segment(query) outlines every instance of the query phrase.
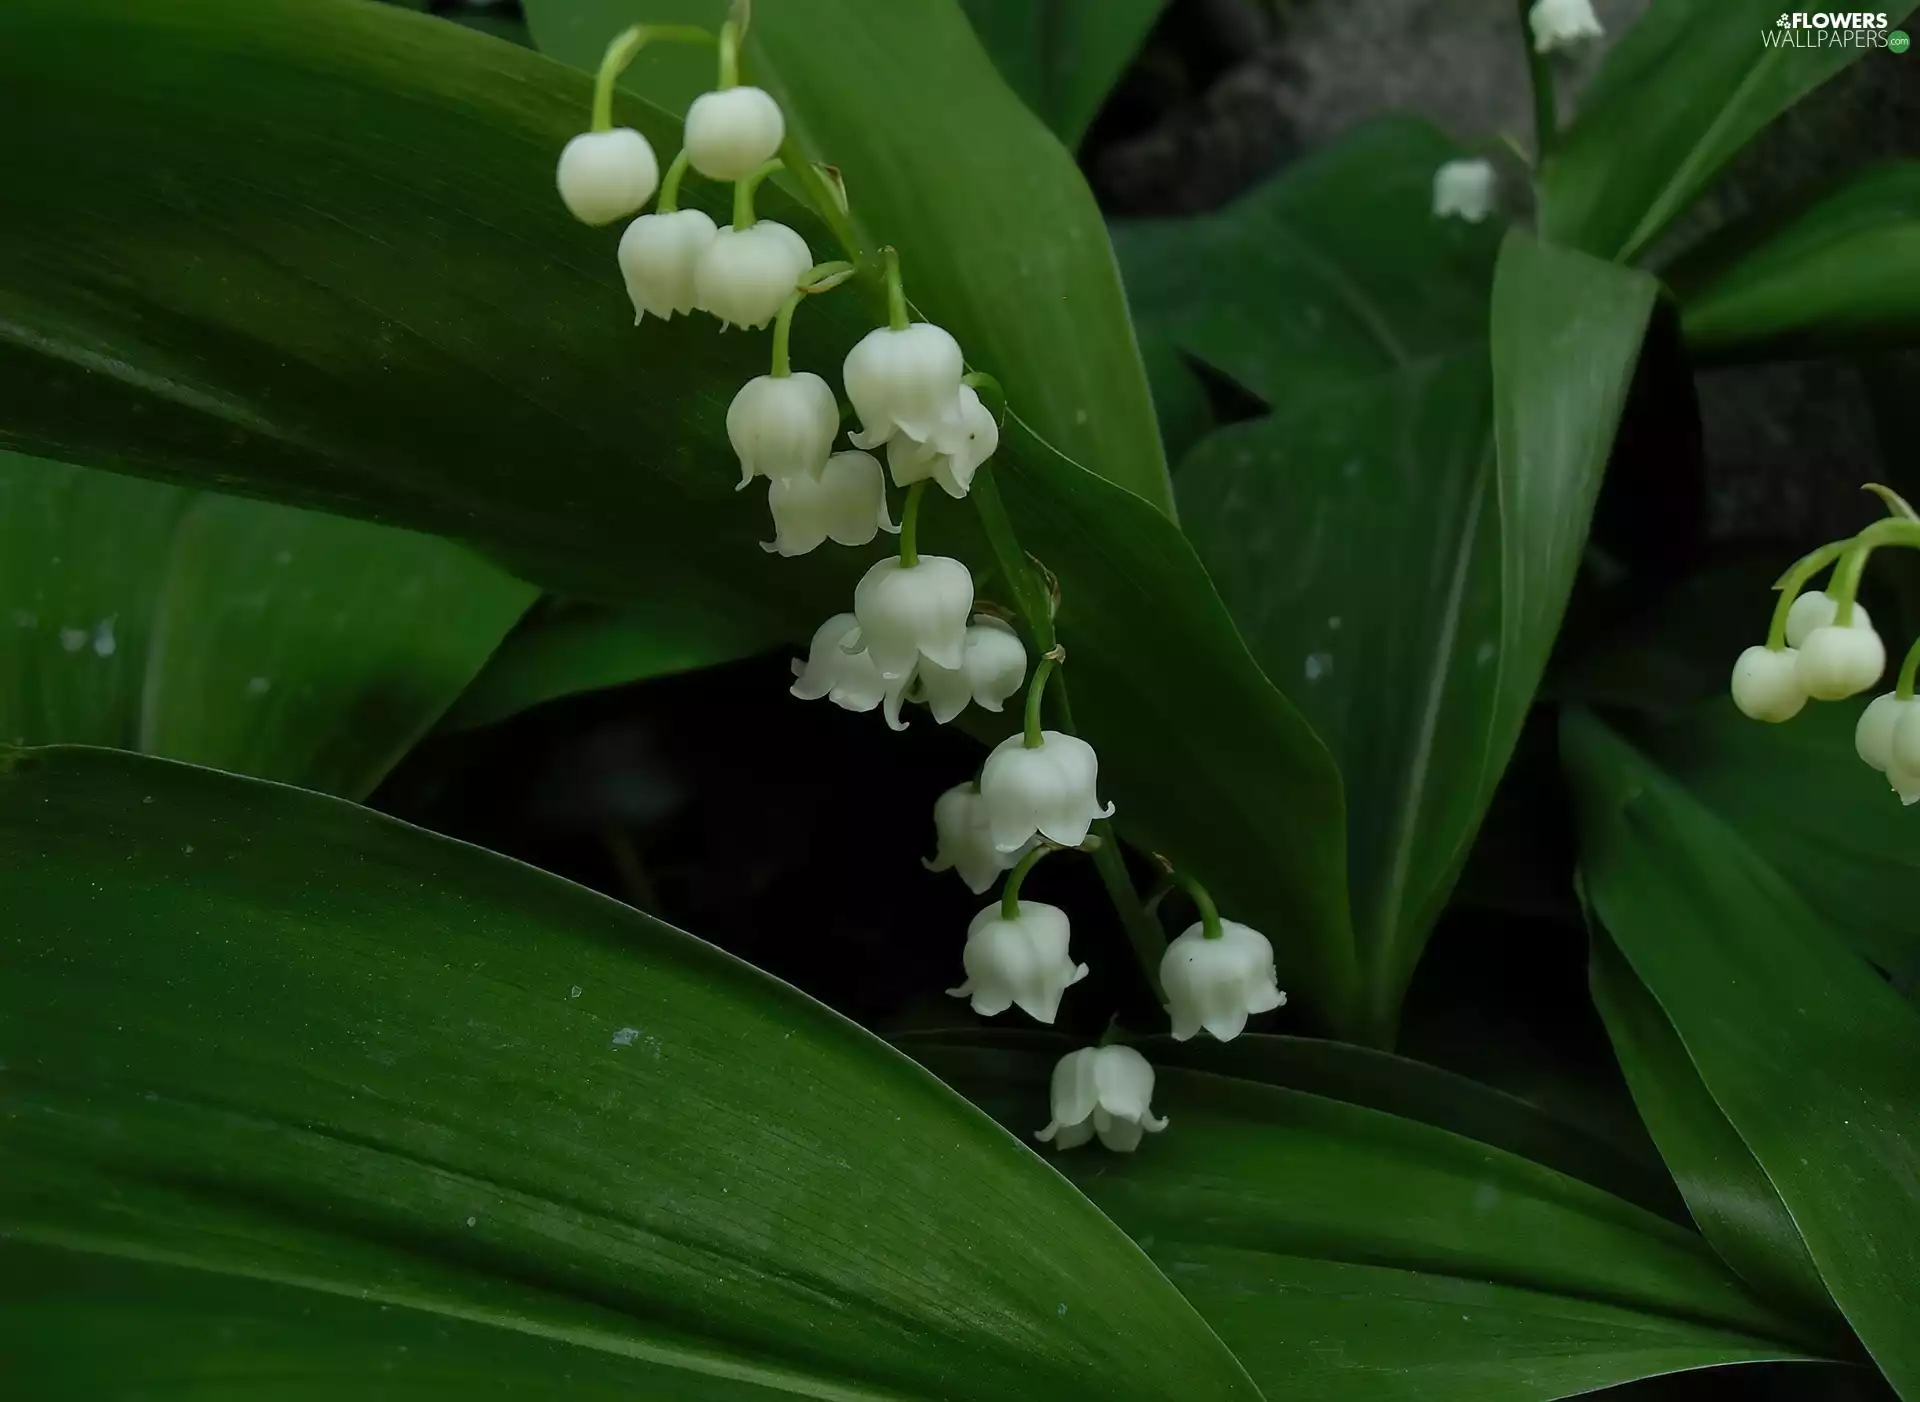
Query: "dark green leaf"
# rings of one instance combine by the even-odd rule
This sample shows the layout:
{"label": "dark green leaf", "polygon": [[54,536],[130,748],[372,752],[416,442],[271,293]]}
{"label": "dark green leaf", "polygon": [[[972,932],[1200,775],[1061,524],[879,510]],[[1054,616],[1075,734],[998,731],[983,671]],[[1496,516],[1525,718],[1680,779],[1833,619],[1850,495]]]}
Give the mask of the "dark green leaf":
{"label": "dark green leaf", "polygon": [[[708,1398],[1258,1398],[1233,1358],[1118,1232],[1055,1175],[906,1059],[804,996],[696,940],[568,883],[327,797],[112,751],[7,751],[0,786],[0,845],[8,871],[0,1054],[7,1070],[0,1161],[0,1240],[48,1268],[50,1291],[30,1313],[5,1312],[0,1353],[47,1371],[34,1396],[125,1395],[160,1375],[257,1368],[315,1394],[452,1388],[484,1369],[483,1395],[549,1395],[577,1371],[597,1396]],[[65,1348],[48,1351],[40,1323],[60,1325]],[[167,1325],[159,1359],[138,1344]],[[134,1292],[149,1294],[156,1316],[131,1310]]]}
{"label": "dark green leaf", "polygon": [[0,453],[0,737],[20,743],[90,743],[141,750],[359,798],[369,792],[466,685],[535,592],[449,542],[344,518],[191,491],[97,471]]}
{"label": "dark green leaf", "polygon": [[[765,507],[731,489],[738,473],[723,428],[734,389],[765,366],[764,338],[718,334],[704,318],[633,326],[612,256],[616,236],[572,223],[551,191],[554,156],[588,110],[585,78],[539,56],[388,7],[206,0],[132,9],[111,0],[20,0],[0,8],[0,75],[21,132],[0,189],[0,261],[19,273],[0,293],[0,442],[146,474],[224,485],[445,534],[482,548],[555,592],[619,602],[664,600],[798,641],[841,608],[872,554],[828,548],[798,561],[764,556]],[[1323,746],[1253,664],[1184,536],[1151,504],[1061,457],[1012,419],[992,468],[1025,545],[1058,575],[1074,707],[1124,821],[1148,843],[1193,870],[1250,924],[1286,930],[1289,985],[1307,1018],[1332,1029],[1359,1028],[1358,987],[1345,903],[1339,778]],[[810,303],[794,329],[796,362],[830,371],[871,321],[850,292]],[[1005,598],[966,510],[941,501],[926,512],[927,545],[973,561],[987,595]],[[820,225],[774,191],[760,205],[828,250]],[[618,113],[671,151],[677,128],[634,102]],[[828,44],[819,63],[853,61]],[[689,187],[716,211],[714,186]]]}
{"label": "dark green leaf", "polygon": [[1002,77],[1070,148],[1077,145],[1164,7],[1167,0],[961,0],[962,6]]}
{"label": "dark green leaf", "polygon": [[1845,945],[1825,919],[1727,825],[1590,714],[1571,711],[1563,723],[1563,746],[1579,800],[1586,885],[1596,915],[1658,1004],[1709,1093],[1778,1192],[1827,1288],[1896,1391],[1920,1396],[1920,1303],[1911,1286],[1920,1276],[1920,1048],[1920,1016]]}
{"label": "dark green leaf", "polygon": [[[1883,50],[1834,45],[1810,48],[1772,47],[1767,42],[1782,11],[1776,0],[1657,0],[1614,48],[1582,101],[1581,112],[1541,171],[1542,227],[1546,237],[1610,259],[1633,260],[1694,201],[1734,155],[1786,109],[1864,54],[1877,62],[1902,62]],[[1895,0],[1886,13],[1895,27],[1914,7],[1910,0]]]}

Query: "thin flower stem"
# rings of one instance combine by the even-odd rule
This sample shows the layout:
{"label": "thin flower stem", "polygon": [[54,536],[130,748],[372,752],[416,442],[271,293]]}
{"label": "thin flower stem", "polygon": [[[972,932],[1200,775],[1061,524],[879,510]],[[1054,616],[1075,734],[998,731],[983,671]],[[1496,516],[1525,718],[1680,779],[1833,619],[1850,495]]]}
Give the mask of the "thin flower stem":
{"label": "thin flower stem", "polygon": [[1920,671],[1920,640],[1916,640],[1909,650],[1898,676],[1896,690],[1897,697],[1904,701],[1913,697],[1916,678],[1916,673]]}
{"label": "thin flower stem", "polygon": [[660,214],[677,212],[680,187],[690,163],[687,151],[683,148],[675,157],[667,169],[660,188],[656,208]]}
{"label": "thin flower stem", "polygon": [[798,306],[807,294],[797,288],[782,304],[776,316],[772,339],[771,378],[790,378],[790,341],[792,321]]}
{"label": "thin flower stem", "polygon": [[1521,35],[1526,54],[1533,101],[1535,141],[1534,165],[1538,170],[1550,153],[1557,140],[1557,105],[1554,75],[1549,55],[1540,52],[1535,44],[1530,15],[1533,0],[1519,0]]}
{"label": "thin flower stem", "polygon": [[929,480],[922,478],[909,486],[903,507],[899,542],[900,546],[899,557],[902,568],[914,568],[918,565],[917,540],[917,531],[921,502]]}
{"label": "thin flower stem", "polygon": [[714,35],[702,27],[687,25],[636,25],[617,35],[608,45],[597,74],[592,106],[591,131],[602,132],[612,129],[612,101],[614,84],[648,42],[713,43]]}
{"label": "thin flower stem", "polygon": [[1168,872],[1166,882],[1185,890],[1193,901],[1199,913],[1203,930],[1203,938],[1210,940],[1219,939],[1223,934],[1220,918],[1216,905],[1204,886],[1195,878],[1183,871],[1176,869]]}
{"label": "thin flower stem", "polygon": [[1042,843],[1022,857],[1011,870],[1004,888],[1001,901],[1001,919],[1008,921],[1019,920],[1019,892],[1026,877],[1032,869],[1051,849]]}
{"label": "thin flower stem", "polygon": [[1842,554],[1850,543],[1843,541],[1822,547],[1804,557],[1788,570],[1776,584],[1779,595],[1770,625],[1766,646],[1773,651],[1784,650],[1787,616],[1793,603],[1813,576],[1830,564]]}
{"label": "thin flower stem", "polygon": [[1030,749],[1042,748],[1044,742],[1042,724],[1045,689],[1056,665],[1055,657],[1050,654],[1043,657],[1037,666],[1029,683],[1024,715],[1024,747]]}
{"label": "thin flower stem", "polygon": [[1837,604],[1834,623],[1838,627],[1851,627],[1856,593],[1865,568],[1874,546],[1857,540],[1843,555],[1835,569],[1827,591]]}
{"label": "thin flower stem", "polygon": [[775,159],[767,162],[735,184],[733,226],[736,231],[750,228],[757,222],[754,210],[754,198],[759,187],[770,175],[785,168],[783,160]]}
{"label": "thin flower stem", "polygon": [[739,49],[740,33],[736,24],[730,19],[720,29],[718,40],[718,70],[716,87],[721,90],[731,89],[739,84]]}
{"label": "thin flower stem", "polygon": [[909,328],[909,319],[898,253],[890,244],[881,250],[884,259],[889,321],[889,328],[895,332]]}

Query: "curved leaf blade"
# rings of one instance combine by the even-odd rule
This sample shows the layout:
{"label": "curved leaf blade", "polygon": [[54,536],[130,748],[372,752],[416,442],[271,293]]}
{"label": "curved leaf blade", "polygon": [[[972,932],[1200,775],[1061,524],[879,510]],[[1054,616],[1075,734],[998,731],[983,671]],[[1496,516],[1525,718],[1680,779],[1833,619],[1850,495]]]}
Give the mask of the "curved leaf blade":
{"label": "curved leaf blade", "polygon": [[1164,8],[1167,0],[1014,0],[961,0],[964,10],[1003,78],[1070,149],[1077,146]]}

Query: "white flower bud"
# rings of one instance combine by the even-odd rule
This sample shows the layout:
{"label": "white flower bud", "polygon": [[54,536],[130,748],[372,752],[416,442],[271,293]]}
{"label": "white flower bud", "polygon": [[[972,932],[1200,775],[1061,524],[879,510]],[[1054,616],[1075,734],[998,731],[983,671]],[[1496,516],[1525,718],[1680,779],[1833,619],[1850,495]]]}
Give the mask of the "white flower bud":
{"label": "white flower bud", "polygon": [[697,263],[695,278],[700,307],[725,323],[749,329],[768,325],[807,269],[813,266],[812,254],[799,234],[782,224],[761,220],[745,229],[720,228]]}
{"label": "white flower bud", "polygon": [[618,260],[634,310],[636,326],[649,314],[664,319],[694,311],[698,306],[695,275],[698,262],[717,234],[713,220],[701,210],[685,209],[641,216],[626,227],[618,249]]}
{"label": "white flower bud", "polygon": [[963,663],[968,616],[973,606],[973,578],[963,563],[947,557],[921,556],[915,566],[905,568],[897,557],[882,560],[869,569],[855,588],[854,610],[865,643],[881,676],[891,681],[908,678],[923,657],[938,666],[956,669]]}
{"label": "white flower bud", "polygon": [[1432,187],[1432,212],[1435,217],[1458,217],[1470,223],[1480,223],[1495,209],[1497,180],[1495,168],[1485,158],[1447,161],[1435,171]]}
{"label": "white flower bud", "polygon": [[962,986],[948,991],[951,996],[970,998],[974,1013],[993,1017],[1015,1004],[1040,1023],[1053,1024],[1065,989],[1087,976],[1088,966],[1074,963],[1069,955],[1070,929],[1066,913],[1048,904],[1017,900],[1018,919],[1004,920],[998,903],[979,912],[969,926],[963,961],[967,977]]}
{"label": "white flower bud", "polygon": [[600,226],[639,211],[652,196],[659,184],[659,165],[650,144],[642,134],[630,128],[616,128],[609,131],[582,133],[568,142],[559,159],[556,180],[562,200],[574,217],[589,225]]}
{"label": "white flower bud", "polygon": [[1100,807],[1097,795],[1097,757],[1092,747],[1076,736],[1044,729],[1040,747],[1027,748],[1022,734],[1013,735],[993,749],[982,771],[980,787],[995,845],[1004,852],[1019,849],[1039,833],[1061,847],[1077,847],[1084,841],[1093,820],[1112,816],[1113,804]]}
{"label": "white flower bud", "polygon": [[881,704],[889,685],[878,675],[869,656],[859,648],[857,620],[849,613],[834,615],[815,631],[806,662],[794,661],[791,666],[796,678],[790,694],[804,700],[828,699],[848,711],[869,712]]}
{"label": "white flower bud", "polygon": [[802,475],[816,478],[825,470],[839,426],[839,412],[832,390],[822,378],[806,371],[782,377],[763,375],[748,382],[736,395],[729,408],[726,423],[728,435],[742,466],[741,489],[758,474],[777,481]]}
{"label": "white flower bud", "polygon": [[788,558],[809,553],[829,538],[844,546],[868,545],[881,529],[896,530],[887,511],[884,475],[877,460],[864,452],[844,451],[830,456],[817,479],[807,472],[796,473],[774,480],[769,491],[769,503],[776,530],[776,540],[762,544],[762,549]]}
{"label": "white flower bud", "polygon": [[1573,47],[1583,41],[1600,38],[1605,33],[1589,0],[1537,0],[1528,14],[1536,52],[1542,53]]}
{"label": "white flower bud", "polygon": [[953,417],[959,428],[951,434],[943,429],[937,436],[938,442],[923,443],[900,433],[887,440],[888,464],[896,485],[903,487],[930,477],[950,496],[957,499],[965,497],[976,471],[998,448],[999,424],[971,386],[962,385],[958,392],[957,406]]}
{"label": "white flower bud", "polygon": [[1808,633],[1798,652],[1796,674],[1801,687],[1811,698],[1830,701],[1844,699],[1869,688],[1880,678],[1885,666],[1885,646],[1875,630],[1856,621],[1853,625],[1817,627]]}
{"label": "white flower bud", "polygon": [[[1808,635],[1816,628],[1834,625],[1838,607],[1837,601],[1823,591],[1801,592],[1790,606],[1785,627],[1785,639],[1788,646],[1797,649],[1803,645]],[[1853,626],[1871,627],[1871,620],[1863,606],[1856,601],[1853,614]]]}
{"label": "white flower bud", "polygon": [[1732,674],[1731,691],[1734,702],[1742,713],[1753,719],[1777,723],[1791,719],[1804,707],[1807,697],[1798,675],[1798,653],[1792,647],[1775,651],[1762,645],[1745,649],[1737,660]]}
{"label": "white flower bud", "polygon": [[739,86],[728,89],[707,92],[694,99],[686,114],[684,128],[685,147],[691,167],[711,180],[740,181],[777,154],[786,133],[781,109],[770,95],[758,87]]}
{"label": "white flower bud", "polygon": [[922,861],[923,867],[932,872],[955,870],[974,895],[985,894],[1005,871],[1011,870],[1033,845],[1003,853],[994,845],[983,802],[974,783],[963,783],[943,793],[934,806],[937,846],[935,859]]}
{"label": "white flower bud", "polygon": [[1285,1004],[1286,995],[1278,989],[1272,948],[1265,936],[1240,923],[1222,920],[1220,938],[1206,940],[1203,923],[1195,923],[1169,944],[1160,964],[1160,978],[1167,995],[1173,1038],[1183,1042],[1203,1028],[1218,1041],[1230,1041],[1244,1030],[1249,1015],[1270,1011]]}
{"label": "white flower bud", "polygon": [[1901,701],[1896,694],[1890,692],[1875,698],[1863,711],[1856,725],[1856,751],[1862,761],[1874,769],[1884,773],[1893,765],[1893,745],[1896,726],[1913,704],[1912,699]]}
{"label": "white flower bud", "polygon": [[948,332],[928,323],[917,323],[898,331],[882,327],[869,333],[849,353],[843,365],[844,386],[863,427],[851,437],[857,447],[876,448],[901,433],[921,444],[942,439],[952,444],[954,436],[964,437],[960,422],[960,382],[964,367],[960,346]]}
{"label": "white flower bud", "polygon": [[[1869,743],[1879,739],[1881,733],[1885,733],[1884,763],[1872,766],[1890,772],[1897,769],[1907,774],[1920,774],[1920,724],[1914,724],[1915,717],[1920,715],[1920,703],[1912,698],[1902,701],[1892,694],[1875,699],[1863,716],[1856,732],[1856,742],[1863,759],[1872,764],[1873,760],[1868,757]],[[1880,708],[1880,724],[1871,726],[1873,733],[1865,735],[1870,729],[1870,719],[1875,717],[1876,708]]]}
{"label": "white flower bud", "polygon": [[[961,665],[957,670],[940,667],[922,658],[903,692],[905,699],[927,703],[938,724],[950,723],[971,701],[990,711],[999,712],[1007,699],[1022,687],[1026,673],[1026,651],[1016,632],[1001,619],[978,615],[967,629]],[[889,717],[889,723],[899,730],[897,711]]]}
{"label": "white flower bud", "polygon": [[1105,1147],[1115,1152],[1133,1152],[1145,1133],[1166,1130],[1170,1120],[1155,1117],[1149,1109],[1154,1087],[1154,1069],[1138,1051],[1120,1044],[1069,1052],[1055,1067],[1050,1084],[1051,1122],[1034,1136],[1043,1142],[1051,1140],[1058,1151],[1081,1146],[1097,1134]]}

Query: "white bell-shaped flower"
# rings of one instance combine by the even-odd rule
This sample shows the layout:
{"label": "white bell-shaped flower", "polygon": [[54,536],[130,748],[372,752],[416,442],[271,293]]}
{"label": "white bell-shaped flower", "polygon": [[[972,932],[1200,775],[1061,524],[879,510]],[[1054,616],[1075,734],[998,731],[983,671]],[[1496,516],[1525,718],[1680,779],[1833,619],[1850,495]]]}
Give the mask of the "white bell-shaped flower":
{"label": "white bell-shaped flower", "polygon": [[1084,841],[1093,820],[1112,816],[1113,804],[1101,808],[1097,796],[1097,757],[1091,745],[1075,736],[1043,729],[1041,746],[1028,748],[1021,733],[1008,738],[992,750],[981,773],[980,786],[994,843],[1003,851],[1017,850],[1039,833],[1061,847],[1077,847]]}
{"label": "white bell-shaped flower", "polygon": [[1886,661],[1885,646],[1877,633],[1856,609],[1854,621],[1848,626],[1829,625],[1811,629],[1798,650],[1796,674],[1801,687],[1811,698],[1828,701],[1844,699],[1870,688],[1881,677]]}
{"label": "white bell-shaped flower", "polygon": [[641,133],[628,127],[584,133],[571,139],[561,153],[555,181],[564,204],[575,217],[588,225],[600,226],[639,211],[652,196],[659,185],[659,166],[651,145]]}
{"label": "white bell-shaped flower", "polygon": [[963,384],[958,391],[956,415],[958,427],[954,433],[938,435],[948,448],[944,451],[933,442],[923,443],[898,432],[887,442],[888,462],[895,483],[903,488],[915,481],[931,478],[952,498],[965,498],[977,469],[998,449],[1000,425],[972,387]]}
{"label": "white bell-shaped flower", "polygon": [[1731,680],[1731,695],[1738,709],[1749,718],[1775,723],[1787,721],[1799,713],[1806,703],[1807,695],[1798,675],[1798,652],[1791,647],[1774,650],[1761,645],[1746,648],[1736,661]]}
{"label": "white bell-shaped flower", "polygon": [[823,378],[805,371],[785,376],[762,375],[750,381],[735,395],[726,418],[727,433],[742,466],[741,489],[758,474],[779,481],[803,475],[817,479],[826,468],[840,424],[838,407],[831,389]]}
{"label": "white bell-shaped flower", "polygon": [[845,451],[831,455],[817,479],[807,472],[795,473],[775,480],[770,487],[769,502],[777,539],[761,545],[764,550],[788,557],[809,553],[829,538],[844,546],[868,545],[882,529],[895,530],[887,509],[884,474],[877,460],[862,451]]}
{"label": "white bell-shaped flower", "polygon": [[1173,1037],[1181,1042],[1190,1039],[1203,1028],[1218,1041],[1227,1042],[1241,1034],[1250,1015],[1270,1011],[1284,1005],[1287,996],[1278,988],[1272,948],[1265,936],[1244,925],[1222,919],[1219,939],[1205,939],[1203,923],[1197,921],[1167,946],[1160,965],[1160,979],[1167,996]]}
{"label": "white bell-shaped flower", "polygon": [[1002,852],[994,845],[983,801],[975,784],[963,783],[945,791],[935,803],[936,855],[932,860],[922,859],[923,866],[930,872],[955,871],[975,895],[984,894],[1031,849],[1031,844],[1011,852]]}
{"label": "white bell-shaped flower", "polygon": [[[1789,608],[1785,628],[1785,641],[1790,648],[1799,649],[1815,629],[1834,625],[1839,603],[1823,591],[1816,590],[1800,593]],[[1871,627],[1871,620],[1865,608],[1856,601],[1852,616],[1853,626]]]}
{"label": "white bell-shaped flower", "polygon": [[1138,1147],[1145,1133],[1165,1131],[1170,1120],[1153,1116],[1150,1106],[1154,1088],[1154,1070],[1142,1054],[1127,1046],[1111,1045],[1069,1052],[1055,1067],[1050,1084],[1051,1122],[1034,1137],[1064,1151],[1086,1143],[1096,1135],[1108,1150],[1131,1153]]}
{"label": "white bell-shaped flower", "polygon": [[746,328],[761,328],[771,321],[805,272],[814,265],[811,252],[799,234],[781,224],[761,219],[746,229],[721,228],[697,262],[695,278],[699,306],[725,323]]}
{"label": "white bell-shaped flower", "polygon": [[[1027,659],[1025,648],[1011,626],[996,617],[977,615],[967,629],[961,667],[954,669],[942,668],[923,658],[904,689],[904,698],[928,705],[937,723],[948,724],[972,702],[989,711],[1000,712],[1006,700],[1021,688],[1025,680]],[[888,719],[893,728],[901,729],[896,710]]]}
{"label": "white bell-shaped flower", "polygon": [[1863,712],[1856,726],[1856,750],[1863,762],[1886,775],[1892,788],[1907,805],[1920,800],[1920,725],[1909,725],[1910,718],[1920,715],[1920,698],[1898,698],[1897,693],[1888,693],[1874,699]]}
{"label": "white bell-shaped flower", "polygon": [[701,210],[684,209],[641,216],[628,225],[619,244],[618,259],[626,287],[635,309],[635,325],[640,324],[648,313],[662,319],[693,312],[699,305],[695,276],[698,262],[718,234],[714,221]]}
{"label": "white bell-shaped flower", "polygon": [[852,614],[843,613],[831,617],[815,631],[805,663],[795,659],[791,666],[796,678],[790,693],[803,700],[828,699],[848,711],[869,712],[879,706],[889,690],[888,683],[879,676],[867,652],[859,650],[858,623]]}
{"label": "white bell-shaped flower", "polygon": [[740,181],[776,155],[786,134],[781,109],[771,95],[758,87],[738,86],[727,89],[707,92],[694,99],[687,111],[684,126],[685,148],[692,168],[716,181]]}
{"label": "white bell-shaped flower", "polygon": [[1585,41],[1602,37],[1604,32],[1590,0],[1536,0],[1529,12],[1529,22],[1536,52],[1544,53],[1573,47]]}
{"label": "white bell-shaped flower", "polygon": [[1432,185],[1432,212],[1435,217],[1457,217],[1471,223],[1480,223],[1494,210],[1496,203],[1497,177],[1493,165],[1485,159],[1460,159],[1444,163],[1435,172]]}
{"label": "white bell-shaped flower", "polygon": [[1088,966],[1074,963],[1069,954],[1070,928],[1066,914],[1053,905],[1017,899],[1018,917],[1009,921],[998,903],[979,912],[970,924],[962,962],[967,976],[961,987],[949,990],[950,996],[970,998],[974,1013],[993,1017],[1016,1005],[1040,1023],[1053,1024],[1065,989],[1087,976]]}
{"label": "white bell-shaped flower", "polygon": [[843,383],[863,428],[851,437],[859,448],[876,448],[901,433],[918,443],[932,443],[943,452],[958,447],[967,434],[961,422],[963,358],[958,342],[946,331],[929,323],[915,323],[898,331],[883,327],[870,332],[849,353],[843,365]]}
{"label": "white bell-shaped flower", "polygon": [[938,556],[920,556],[915,566],[904,566],[896,556],[872,565],[855,588],[854,610],[865,643],[881,676],[891,681],[908,678],[923,658],[937,666],[956,669],[963,664],[968,619],[974,600],[972,575],[959,560]]}

